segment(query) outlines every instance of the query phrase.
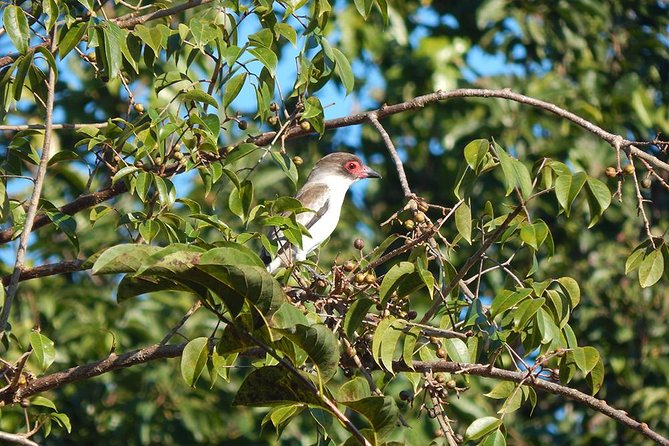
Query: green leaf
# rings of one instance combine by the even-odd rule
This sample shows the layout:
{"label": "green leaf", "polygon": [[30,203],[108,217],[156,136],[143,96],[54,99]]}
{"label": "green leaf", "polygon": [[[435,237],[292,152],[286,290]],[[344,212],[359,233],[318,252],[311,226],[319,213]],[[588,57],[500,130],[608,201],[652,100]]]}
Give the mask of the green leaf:
{"label": "green leaf", "polygon": [[345,316],[343,327],[347,337],[353,340],[354,333],[360,326],[369,309],[374,304],[371,299],[364,297],[358,297],[349,308]]}
{"label": "green leaf", "polygon": [[390,294],[400,285],[400,281],[404,276],[414,273],[415,268],[412,262],[401,262],[393,266],[385,275],[379,289],[379,298],[383,304],[390,296]]}
{"label": "green leaf", "polygon": [[406,334],[404,340],[402,352],[402,360],[409,368],[413,370],[413,356],[415,352],[415,346],[420,336],[421,332],[421,327],[413,326]]}
{"label": "green leaf", "polygon": [[603,383],[604,377],[604,368],[601,359],[597,361],[597,362],[588,375],[587,374],[586,381],[590,386],[593,395],[597,393],[600,389]]}
{"label": "green leaf", "polygon": [[157,175],[155,175],[153,180],[155,184],[158,195],[159,202],[164,206],[169,207],[173,205],[176,199],[176,189],[173,184],[169,179],[165,179]]}
{"label": "green leaf", "polygon": [[298,324],[293,327],[280,331],[298,346],[305,351],[311,360],[316,366],[319,372],[321,379],[326,382],[333,377],[337,370],[339,359],[339,353],[337,340],[334,334],[329,328],[322,324],[318,324],[310,326]]}
{"label": "green leaf", "polygon": [[513,382],[507,381],[501,381],[495,385],[492,390],[483,395],[492,399],[505,399],[509,397],[515,390],[517,385]]}
{"label": "green leaf", "polygon": [[470,168],[477,173],[480,173],[479,168],[483,165],[491,143],[485,139],[478,139],[472,141],[465,146],[464,151],[464,157]]}
{"label": "green leaf", "polygon": [[44,371],[54,362],[56,353],[55,351],[54,342],[47,337],[38,332],[31,332],[29,336],[29,341],[33,351],[33,356],[37,361],[39,367]]}
{"label": "green leaf", "polygon": [[664,272],[664,258],[661,249],[657,249],[652,251],[647,255],[644,258],[639,267],[639,281],[642,288],[646,288],[655,284],[662,276]]}
{"label": "green leaf", "polygon": [[119,181],[123,178],[131,174],[140,170],[142,170],[140,168],[133,166],[128,166],[124,167],[118,171],[116,173],[112,178],[112,185],[116,184]]}
{"label": "green leaf", "polygon": [[495,144],[496,152],[502,169],[504,181],[506,185],[506,195],[509,195],[515,187],[518,187],[523,197],[527,198],[531,195],[532,189],[532,181],[529,172],[523,163],[511,157],[496,142]]}
{"label": "green leaf", "polygon": [[354,2],[357,10],[360,14],[365,20],[367,19],[370,13],[373,6],[374,2],[373,0],[355,0]]}
{"label": "green leaf", "polygon": [[442,340],[442,344],[446,350],[451,361],[455,362],[464,363],[466,364],[471,362],[469,351],[466,343],[462,340],[458,338],[447,338]]}
{"label": "green leaf", "polygon": [[223,98],[223,107],[228,107],[231,103],[239,94],[244,84],[247,77],[247,73],[243,72],[242,74],[235,76],[226,82],[225,87]]}
{"label": "green leaf", "polygon": [[492,318],[515,306],[532,294],[532,289],[522,289],[517,291],[502,290],[495,298],[490,309],[490,313]]}
{"label": "green leaf", "polygon": [[304,382],[312,380],[307,373],[299,371],[301,378],[281,366],[266,366],[251,372],[246,378],[240,387],[233,401],[232,405],[261,406],[271,406],[290,403],[310,404],[317,406],[323,406],[322,402],[315,394],[314,390]]}
{"label": "green leaf", "polygon": [[634,250],[630,255],[627,260],[625,266],[625,274],[628,274],[639,268],[645,256],[646,250],[645,246],[642,245]]}
{"label": "green leaf", "polygon": [[471,210],[469,206],[463,201],[457,208],[455,212],[455,221],[458,232],[471,246],[472,223]]}
{"label": "green leaf", "polygon": [[335,69],[344,86],[348,95],[354,90],[355,80],[352,69],[350,63],[348,59],[340,50],[336,48],[332,48],[336,64]]}
{"label": "green leaf", "polygon": [[257,47],[248,50],[254,57],[266,67],[270,74],[272,78],[275,76],[275,70],[278,63],[278,59],[275,53],[271,49],[264,47]]}
{"label": "green leaf", "polygon": [[243,245],[237,243],[226,241],[217,242],[217,247],[209,250],[200,257],[199,265],[246,265],[264,267],[264,263],[255,251]]}
{"label": "green leaf", "polygon": [[467,428],[465,434],[465,441],[476,440],[483,437],[491,432],[495,430],[502,425],[502,420],[491,416],[480,418],[471,423]]}
{"label": "green leaf", "polygon": [[62,413],[52,413],[49,415],[51,419],[55,420],[60,426],[65,428],[69,434],[70,432],[71,434],[71,423],[69,418],[66,414]]}
{"label": "green leaf", "polygon": [[146,245],[130,244],[122,244],[106,249],[95,261],[92,268],[92,274],[111,274],[135,272],[146,258],[160,250],[160,247]]}
{"label": "green leaf", "polygon": [[50,408],[54,410],[54,411],[58,411],[57,410],[55,403],[49,399],[46,398],[42,396],[36,396],[30,400],[30,404],[34,406],[38,406]]}
{"label": "green leaf", "polygon": [[580,288],[577,281],[572,278],[565,276],[557,280],[561,287],[562,287],[569,297],[572,308],[576,307],[580,301]]}
{"label": "green leaf", "polygon": [[208,356],[208,349],[209,339],[205,337],[199,337],[189,341],[183,351],[181,359],[181,373],[182,377],[187,384],[192,387],[195,387],[196,383],[205,367]]}
{"label": "green leaf", "polygon": [[3,24],[6,32],[13,44],[21,54],[26,54],[29,48],[30,30],[26,16],[24,12],[20,7],[13,5],[7,5],[3,14]]}
{"label": "green leaf", "polygon": [[578,368],[586,375],[592,371],[600,360],[600,356],[598,351],[592,347],[584,347],[580,348],[576,348],[572,350],[574,356],[574,360]]}
{"label": "green leaf", "polygon": [[212,106],[218,109],[218,103],[214,97],[203,91],[199,89],[191,89],[181,95],[180,98],[183,101],[191,101],[204,103]]}
{"label": "green leaf", "polygon": [[501,430],[498,429],[493,432],[487,435],[484,440],[479,444],[482,446],[506,446],[506,442],[505,437]]}
{"label": "green leaf", "polygon": [[342,402],[343,404],[365,417],[372,425],[377,435],[382,439],[396,429],[396,425],[399,418],[399,410],[393,398],[389,396],[371,396],[357,401]]}
{"label": "green leaf", "polygon": [[87,33],[89,22],[78,22],[67,28],[65,28],[59,32],[59,41],[58,50],[60,58],[62,59],[75,47],[82,41],[83,36]]}
{"label": "green leaf", "polygon": [[590,222],[588,227],[594,226],[607,208],[608,208],[611,202],[611,194],[606,184],[599,180],[588,176],[586,184],[587,186],[587,197],[590,210]]}
{"label": "green leaf", "polygon": [[555,190],[556,196],[560,205],[568,217],[570,214],[571,207],[573,202],[581,190],[587,179],[587,175],[582,172],[578,172],[573,175],[559,175],[555,182]]}
{"label": "green leaf", "polygon": [[537,312],[545,302],[545,298],[541,297],[536,299],[530,299],[523,302],[519,305],[517,310],[514,313],[514,322],[516,330],[521,330]]}

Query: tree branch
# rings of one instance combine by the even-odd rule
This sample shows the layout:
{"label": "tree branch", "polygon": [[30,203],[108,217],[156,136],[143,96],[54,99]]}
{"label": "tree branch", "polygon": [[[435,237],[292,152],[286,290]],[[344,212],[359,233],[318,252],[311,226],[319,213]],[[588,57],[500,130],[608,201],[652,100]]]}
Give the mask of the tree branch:
{"label": "tree branch", "polygon": [[[31,268],[23,269],[19,277],[19,282],[37,278],[73,272],[81,270],[81,266],[84,264],[85,260],[81,259],[70,261],[66,261],[50,264],[46,264]],[[11,275],[2,277],[2,283],[5,287],[10,283]]]}
{"label": "tree branch", "polygon": [[[88,127],[97,128],[105,128],[110,124],[106,122],[102,122],[100,123],[90,123],[74,124],[68,123],[56,124],[52,124],[51,130],[55,130],[68,129],[76,130]],[[36,129],[39,130],[45,129],[45,125],[41,124],[21,124],[19,125],[0,125],[0,131],[19,131]]]}
{"label": "tree branch", "polygon": [[21,386],[15,389],[10,389],[0,392],[0,402],[11,404],[19,402],[23,399],[51,389],[57,388],[70,383],[95,377],[114,370],[125,368],[155,360],[181,356],[186,343],[181,344],[155,345],[120,355],[112,353],[107,358],[87,364],[73,367],[67,370],[50,374],[28,382],[25,386]]}
{"label": "tree branch", "polygon": [[[19,278],[23,268],[30,234],[32,230],[40,200],[50,154],[52,135],[53,115],[56,78],[55,67],[50,67],[47,86],[47,99],[46,103],[45,132],[41,157],[36,175],[33,189],[29,204],[23,229],[17,250],[14,269],[10,279],[5,300],[0,315],[0,340],[2,339],[9,319],[12,304],[18,288]],[[52,43],[50,51],[54,54],[57,29],[54,28],[51,38]]]}
{"label": "tree branch", "polygon": [[427,362],[419,361],[413,361],[413,369],[409,369],[402,361],[393,362],[393,370],[411,372],[428,372],[426,371],[456,373],[494,378],[526,385],[543,391],[563,396],[580,403],[630,428],[639,432],[646,437],[663,446],[669,446],[669,439],[650,429],[646,423],[637,421],[630,417],[625,411],[611,407],[606,401],[598,399],[575,389],[542,379],[533,374],[529,380],[527,372],[516,372],[498,368],[483,364],[464,364],[446,361]]}
{"label": "tree branch", "polygon": [[[361,124],[370,121],[370,115],[374,114],[378,120],[392,115],[425,107],[427,104],[455,98],[479,97],[486,98],[491,97],[511,100],[545,110],[564,118],[576,124],[611,144],[613,148],[619,147],[658,169],[669,173],[669,164],[650,154],[636,147],[634,142],[623,138],[607,131],[579,116],[550,103],[516,93],[508,89],[497,90],[477,89],[460,89],[447,92],[440,91],[415,98],[413,100],[389,106],[385,105],[378,109],[366,112],[325,121],[324,125],[327,130]],[[61,208],[61,212],[70,215],[109,199],[127,191],[127,187],[124,182],[119,182],[115,186],[109,187],[98,192],[81,197]],[[271,144],[278,132],[272,131],[263,133],[255,137],[247,138],[243,143],[251,143],[261,146]],[[287,140],[302,137],[314,132],[302,130],[300,126],[295,126],[286,130],[282,137]],[[14,229],[10,228],[0,232],[0,244],[6,243],[11,240]],[[36,229],[50,222],[46,216],[39,216],[34,224]],[[212,161],[220,160],[225,158],[226,149],[224,147]],[[166,167],[166,172],[175,172],[179,164],[174,164]]]}
{"label": "tree branch", "polygon": [[413,196],[413,194],[408,183],[401,159],[389,135],[379,121],[376,113],[372,112],[368,114],[368,118],[371,123],[380,134],[395,164],[396,169],[405,198],[409,198]]}
{"label": "tree branch", "polygon": [[27,446],[39,446],[38,443],[34,442],[24,435],[8,433],[0,430],[0,440],[20,445]]}

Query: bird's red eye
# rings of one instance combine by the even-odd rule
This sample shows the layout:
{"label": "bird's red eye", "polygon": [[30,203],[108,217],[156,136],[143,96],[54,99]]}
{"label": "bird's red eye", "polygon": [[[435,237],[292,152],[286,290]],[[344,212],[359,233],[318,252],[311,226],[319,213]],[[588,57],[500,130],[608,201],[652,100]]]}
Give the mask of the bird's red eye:
{"label": "bird's red eye", "polygon": [[358,165],[356,164],[358,163],[351,161],[353,162],[348,162],[345,167],[350,172],[351,172],[355,171]]}

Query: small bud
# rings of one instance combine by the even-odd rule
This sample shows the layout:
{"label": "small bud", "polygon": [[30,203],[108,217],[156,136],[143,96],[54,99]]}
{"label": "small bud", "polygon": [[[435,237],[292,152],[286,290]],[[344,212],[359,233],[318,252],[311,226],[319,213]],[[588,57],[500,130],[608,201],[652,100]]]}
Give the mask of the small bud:
{"label": "small bud", "polygon": [[86,56],[89,61],[94,62],[96,61],[96,56],[95,52],[93,52],[86,55]]}
{"label": "small bud", "polygon": [[310,131],[312,127],[311,128],[311,124],[307,121],[302,121],[300,124],[301,129],[305,131]]}
{"label": "small bud", "polygon": [[162,162],[162,158],[159,156],[155,158],[155,163],[156,165],[160,165]]}
{"label": "small bud", "polygon": [[615,178],[617,175],[617,171],[615,167],[611,166],[610,166],[605,169],[605,173],[607,177],[611,178]]}
{"label": "small bud", "polygon": [[635,169],[633,165],[631,164],[627,164],[623,169],[624,174],[628,175],[632,175],[634,173]]}
{"label": "small bud", "polygon": [[141,103],[135,103],[133,107],[136,112],[140,114],[143,114],[145,110],[145,108],[143,104]]}
{"label": "small bud", "polygon": [[440,342],[439,338],[434,336],[431,336],[430,335],[429,340],[432,344],[438,345]]}
{"label": "small bud", "polygon": [[278,104],[276,102],[272,102],[269,107],[272,112],[276,112],[278,109]]}
{"label": "small bud", "polygon": [[455,380],[451,379],[446,382],[446,386],[450,389],[455,389],[457,384]]}
{"label": "small bud", "polygon": [[347,272],[352,272],[356,267],[356,262],[350,260],[346,262],[345,262],[343,266],[343,269]]}
{"label": "small bud", "polygon": [[644,188],[650,188],[651,186],[651,179],[649,178],[644,178],[641,182],[641,186]]}
{"label": "small bud", "polygon": [[173,154],[173,158],[176,160],[181,160],[183,157],[184,156],[182,152],[178,151],[177,151]]}
{"label": "small bud", "polygon": [[30,405],[30,401],[26,398],[25,398],[20,401],[21,408],[28,408]]}
{"label": "small bud", "polygon": [[267,121],[272,126],[276,126],[278,123],[278,117],[274,116],[270,116]]}
{"label": "small bud", "polygon": [[445,373],[441,372],[435,374],[435,378],[438,383],[442,383],[446,382],[446,377]]}
{"label": "small bud", "polygon": [[352,358],[356,356],[356,350],[351,346],[349,346],[346,350],[346,352],[347,356]]}
{"label": "small bud", "polygon": [[292,159],[293,163],[298,167],[302,165],[304,161],[303,160],[300,156],[294,156]]}
{"label": "small bud", "polygon": [[237,124],[239,129],[242,130],[246,130],[248,127],[248,125],[247,121],[243,120],[239,120]]}
{"label": "small bud", "polygon": [[327,284],[323,279],[318,279],[316,282],[316,286],[319,288],[324,288],[328,285]]}
{"label": "small bud", "polygon": [[358,238],[356,238],[353,243],[354,248],[360,250],[362,250],[364,247],[364,242],[362,239]]}

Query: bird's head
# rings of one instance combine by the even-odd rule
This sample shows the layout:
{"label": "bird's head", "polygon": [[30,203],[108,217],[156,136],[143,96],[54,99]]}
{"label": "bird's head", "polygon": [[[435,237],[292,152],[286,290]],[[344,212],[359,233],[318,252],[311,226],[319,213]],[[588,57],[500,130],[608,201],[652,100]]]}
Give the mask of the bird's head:
{"label": "bird's head", "polygon": [[317,162],[309,176],[308,181],[324,181],[327,177],[341,179],[352,183],[361,179],[368,178],[381,178],[380,174],[371,168],[365,165],[360,158],[352,154],[344,152],[338,152],[327,155]]}

